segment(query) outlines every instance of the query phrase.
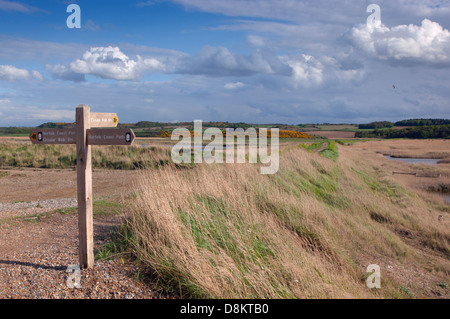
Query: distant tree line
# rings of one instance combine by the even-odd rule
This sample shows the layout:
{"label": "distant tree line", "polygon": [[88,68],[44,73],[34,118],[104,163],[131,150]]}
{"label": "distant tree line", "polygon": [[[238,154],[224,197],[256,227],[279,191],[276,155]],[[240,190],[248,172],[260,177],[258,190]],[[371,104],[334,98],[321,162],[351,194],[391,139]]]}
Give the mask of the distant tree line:
{"label": "distant tree line", "polygon": [[358,127],[360,129],[380,129],[391,128],[394,126],[406,127],[427,126],[433,126],[446,125],[450,124],[450,120],[444,119],[410,119],[398,121],[394,123],[389,121],[377,121],[366,124],[359,124]]}
{"label": "distant tree line", "polygon": [[38,128],[57,128],[57,129],[73,127],[75,126],[75,123],[61,123],[47,122],[38,126]]}
{"label": "distant tree line", "polygon": [[360,138],[409,138],[418,139],[439,138],[443,138],[447,139],[450,138],[450,124],[446,125],[438,125],[418,126],[410,127],[402,129],[376,129],[372,131],[359,131],[355,133],[355,137]]}
{"label": "distant tree line", "polygon": [[159,130],[136,130],[138,131],[134,131],[136,137],[160,137],[161,131]]}
{"label": "distant tree line", "polygon": [[29,135],[31,131],[31,128],[23,127],[0,127],[0,135]]}
{"label": "distant tree line", "polygon": [[404,120],[395,122],[394,126],[421,126],[440,125],[446,125],[450,124],[450,120],[446,119],[411,119],[407,120]]}
{"label": "distant tree line", "polygon": [[375,121],[377,122],[373,122],[366,124],[359,124],[358,127],[360,129],[374,129],[389,128],[394,126],[394,123],[387,121]]}
{"label": "distant tree line", "polygon": [[168,124],[166,123],[162,123],[147,121],[140,121],[135,124],[136,127],[148,128],[146,127],[160,127],[161,125]]}
{"label": "distant tree line", "polygon": [[[179,125],[188,126],[193,126],[195,122],[179,122],[175,123],[159,122],[144,121],[140,121],[133,125],[136,127],[143,128],[153,128],[158,127]],[[210,127],[208,126],[223,128],[243,128],[245,129],[250,127],[254,127],[256,125],[243,122],[233,123],[219,121],[217,122],[212,121],[210,122],[202,122],[203,126]]]}

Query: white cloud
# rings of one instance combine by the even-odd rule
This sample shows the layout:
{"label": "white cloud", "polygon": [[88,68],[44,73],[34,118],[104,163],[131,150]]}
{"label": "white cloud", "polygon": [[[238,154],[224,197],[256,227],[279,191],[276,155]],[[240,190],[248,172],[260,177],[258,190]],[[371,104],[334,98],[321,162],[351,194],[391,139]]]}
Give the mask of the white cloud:
{"label": "white cloud", "polygon": [[31,74],[28,70],[23,69],[19,69],[13,66],[9,65],[0,65],[0,80],[5,80],[10,82],[28,80],[32,78],[37,78],[35,79],[41,80],[43,79],[42,75],[37,71],[32,70]]}
{"label": "white cloud", "polygon": [[374,57],[383,60],[426,63],[431,64],[444,64],[450,66],[450,32],[437,23],[424,18],[420,26],[414,25],[401,25],[390,28],[384,25],[377,27],[371,27],[366,25],[362,25],[355,27],[351,30],[351,37],[354,43],[365,52]]}
{"label": "white cloud", "polygon": [[[109,47],[98,47],[92,48],[84,53],[81,59],[77,59],[68,65],[55,64],[46,66],[47,71],[55,78],[73,81],[85,81],[85,75],[94,75],[106,79],[137,81],[141,80],[146,73],[153,72],[159,72],[168,74],[201,75],[211,77],[247,77],[257,75],[274,75],[283,76],[296,86],[310,87],[322,84],[325,65],[311,55],[301,54],[285,56],[278,55],[269,49],[259,48],[248,54],[237,54],[224,47],[203,46],[195,56],[184,54],[169,54],[165,59],[163,55],[157,58],[143,58],[138,54],[135,59],[131,59],[117,47]],[[224,89],[235,89],[245,86],[242,82],[226,83]]]}
{"label": "white cloud", "polygon": [[308,87],[321,84],[323,80],[324,65],[314,57],[309,55],[302,54],[295,56],[287,56],[283,58],[288,65],[292,68],[293,72],[292,77],[295,83],[295,84],[299,84],[305,87]]}
{"label": "white cloud", "polygon": [[30,75],[28,71],[23,69],[19,69],[13,66],[9,65],[1,65],[0,68],[0,79],[6,80],[7,81],[11,81],[24,80],[29,79]]}
{"label": "white cloud", "polygon": [[120,50],[119,47],[110,47],[94,47],[84,53],[82,59],[78,59],[70,64],[69,68],[72,71],[79,74],[91,74],[105,79],[126,80],[136,81],[142,78],[144,72],[158,71],[162,71],[166,68],[163,63],[153,58],[143,59],[138,55],[136,60],[131,59]]}
{"label": "white cloud", "polygon": [[248,76],[258,74],[282,74],[287,75],[291,74],[291,70],[289,66],[282,62],[279,57],[274,54],[260,50],[254,51],[249,55],[236,54],[224,47],[220,47],[204,46],[196,56],[183,57],[177,60],[177,65],[172,72],[183,74],[200,74],[215,77],[238,76]]}
{"label": "white cloud", "polygon": [[35,70],[34,69],[31,73],[32,77],[33,77],[41,81],[43,80],[43,77],[41,73]]}
{"label": "white cloud", "polygon": [[230,90],[241,88],[245,86],[245,84],[241,82],[236,82],[234,83],[228,83],[224,85],[224,88]]}

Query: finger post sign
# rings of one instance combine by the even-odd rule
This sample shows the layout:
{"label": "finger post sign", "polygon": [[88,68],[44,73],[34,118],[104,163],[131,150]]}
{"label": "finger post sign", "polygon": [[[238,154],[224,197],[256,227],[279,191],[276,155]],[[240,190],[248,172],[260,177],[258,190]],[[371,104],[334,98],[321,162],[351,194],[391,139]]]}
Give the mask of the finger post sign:
{"label": "finger post sign", "polygon": [[93,217],[92,174],[91,151],[90,145],[131,145],[135,138],[134,132],[130,129],[115,129],[110,127],[117,127],[118,121],[117,113],[91,113],[88,105],[79,105],[76,109],[76,128],[58,129],[33,129],[30,134],[30,139],[33,144],[76,144],[77,156],[77,188],[78,210],[79,242],[79,259],[80,267],[85,268],[92,268],[94,264]]}

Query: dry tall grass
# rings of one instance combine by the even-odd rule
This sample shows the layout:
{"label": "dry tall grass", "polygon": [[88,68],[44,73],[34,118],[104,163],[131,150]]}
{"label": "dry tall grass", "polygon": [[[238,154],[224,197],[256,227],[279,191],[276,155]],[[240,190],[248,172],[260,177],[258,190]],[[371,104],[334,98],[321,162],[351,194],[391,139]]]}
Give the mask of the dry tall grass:
{"label": "dry tall grass", "polygon": [[[182,170],[167,166],[159,170],[146,171],[137,185],[136,197],[129,211],[129,226],[133,234],[136,253],[142,261],[155,271],[166,285],[186,296],[216,298],[354,298],[380,297],[393,298],[431,296],[430,291],[441,282],[445,282],[450,275],[448,209],[430,202],[422,195],[395,182],[387,171],[381,169],[376,159],[363,158],[349,149],[341,147],[338,159],[334,161],[306,151],[298,147],[291,147],[283,150],[280,156],[280,171],[273,175],[260,175],[258,166],[250,164],[199,165],[192,169]],[[368,289],[365,284],[366,268],[370,264],[379,264],[382,268],[382,289]],[[395,265],[395,271],[386,270],[386,265]],[[415,282],[407,279],[415,275]]]}

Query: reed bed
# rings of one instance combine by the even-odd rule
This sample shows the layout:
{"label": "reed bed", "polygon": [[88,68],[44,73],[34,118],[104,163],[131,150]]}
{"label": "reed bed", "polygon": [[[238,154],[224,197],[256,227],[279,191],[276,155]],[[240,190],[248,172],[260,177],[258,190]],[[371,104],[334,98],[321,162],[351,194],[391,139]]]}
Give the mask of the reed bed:
{"label": "reed bed", "polygon": [[[74,145],[33,145],[28,142],[19,142],[6,140],[0,142],[0,168],[13,167],[54,168],[62,169],[76,167],[76,149]],[[168,164],[171,159],[170,154],[170,148],[155,146],[149,147],[131,146],[92,146],[92,164],[94,168],[127,169],[146,168],[150,168]]]}

